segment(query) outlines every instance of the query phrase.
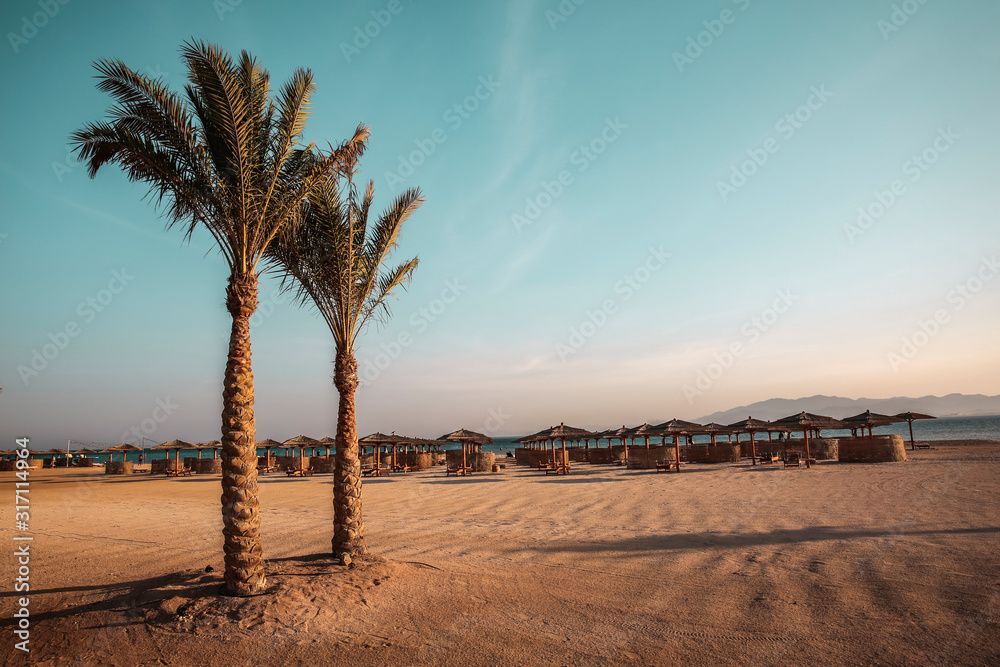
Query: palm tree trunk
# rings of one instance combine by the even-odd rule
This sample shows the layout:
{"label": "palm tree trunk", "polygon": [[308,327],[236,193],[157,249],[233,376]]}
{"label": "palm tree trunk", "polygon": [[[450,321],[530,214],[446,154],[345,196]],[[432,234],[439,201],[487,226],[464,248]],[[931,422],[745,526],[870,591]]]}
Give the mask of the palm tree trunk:
{"label": "palm tree trunk", "polygon": [[222,424],[222,513],[224,525],[225,579],[227,593],[237,596],[248,596],[263,593],[266,583],[261,545],[254,415],[253,411],[254,395],[249,328],[249,320],[257,306],[257,276],[232,276],[227,291],[227,308],[232,316],[232,325],[229,352],[224,382]]}
{"label": "palm tree trunk", "polygon": [[339,393],[339,403],[334,484],[334,536],[332,540],[332,553],[366,554],[362,506],[362,486],[356,423],[355,394],[358,385],[357,364],[352,351],[338,351],[335,363],[335,384]]}

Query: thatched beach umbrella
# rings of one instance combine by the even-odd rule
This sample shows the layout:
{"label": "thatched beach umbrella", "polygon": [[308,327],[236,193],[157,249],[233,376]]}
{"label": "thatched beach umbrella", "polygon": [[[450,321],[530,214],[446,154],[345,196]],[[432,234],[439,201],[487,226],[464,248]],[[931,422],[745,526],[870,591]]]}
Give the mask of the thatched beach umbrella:
{"label": "thatched beach umbrella", "polygon": [[609,442],[609,449],[611,446],[611,441],[614,439],[619,439],[623,448],[623,459],[627,464],[628,458],[628,447],[626,439],[630,437],[631,429],[623,425],[623,426],[617,429],[610,429],[604,432]]}
{"label": "thatched beach umbrella", "polygon": [[358,440],[360,446],[371,446],[373,451],[373,457],[376,474],[381,470],[380,462],[381,448],[383,446],[389,447],[397,444],[404,439],[402,436],[396,436],[395,434],[387,435],[380,432],[376,432]]}
{"label": "thatched beach umbrella", "polygon": [[701,426],[697,429],[692,431],[692,435],[710,435],[712,447],[717,445],[717,438],[720,434],[729,437],[735,433],[735,430],[725,425],[720,424],[713,422]]}
{"label": "thatched beach umbrella", "polygon": [[[550,431],[553,427],[549,427],[538,432],[514,440],[515,443],[533,445],[538,446],[544,439],[544,435]],[[533,450],[538,447],[532,447]]]}
{"label": "thatched beach umbrella", "polygon": [[261,448],[265,448],[265,467],[270,468],[270,451],[274,448],[279,448],[284,445],[280,442],[270,438],[265,440],[256,442],[255,446],[255,450]]}
{"label": "thatched beach umbrella", "polygon": [[771,422],[771,426],[786,428],[790,430],[802,430],[804,435],[806,467],[810,468],[809,432],[813,430],[819,435],[820,431],[824,429],[842,429],[846,425],[841,421],[830,417],[801,412],[801,413]]}
{"label": "thatched beach umbrella", "polygon": [[336,444],[336,439],[329,436],[326,436],[317,442],[326,449],[326,457],[329,458],[331,447],[335,450]]}
{"label": "thatched beach umbrella", "polygon": [[[194,444],[176,439],[175,440],[156,445],[149,449],[154,450],[175,450],[176,468],[180,469],[182,466],[180,456],[181,449],[194,449],[198,446]],[[169,454],[167,454],[167,458],[169,459]]]}
{"label": "thatched beach umbrella", "polygon": [[109,453],[109,462],[113,460],[113,454],[119,452],[123,453],[123,462],[126,460],[128,452],[135,451],[143,451],[143,449],[134,445],[127,443],[120,444],[107,448],[100,453]]}
{"label": "thatched beach umbrella", "polygon": [[700,424],[677,419],[676,418],[653,427],[673,437],[675,452],[675,457],[677,465],[676,470],[680,473],[680,455],[679,436],[689,436],[697,429],[701,428]]}
{"label": "thatched beach umbrella", "polygon": [[469,473],[467,459],[467,451],[469,446],[481,446],[485,444],[492,444],[494,440],[490,437],[464,428],[441,436],[437,439],[443,441],[461,443],[462,445],[463,456],[462,475]]}
{"label": "thatched beach umbrella", "polygon": [[202,459],[202,450],[212,450],[214,460],[218,458],[218,450],[222,448],[222,443],[218,440],[208,442],[202,443],[197,443],[194,447],[198,453],[198,459]]}
{"label": "thatched beach umbrella", "polygon": [[911,450],[915,449],[915,443],[913,435],[912,424],[913,420],[926,419],[936,419],[936,417],[929,415],[907,411],[894,416],[901,421],[905,421],[908,423],[911,443]]}
{"label": "thatched beach umbrella", "polygon": [[649,441],[650,437],[660,437],[664,439],[664,445],[666,435],[668,435],[667,431],[654,427],[647,423],[629,430],[629,434],[633,439],[634,444],[634,438],[639,437],[644,438],[645,449],[649,449]]}
{"label": "thatched beach umbrella", "polygon": [[[555,442],[557,439],[561,441],[563,456],[563,461],[567,461],[566,452],[566,439],[578,440],[584,437],[592,437],[593,433],[585,429],[565,425],[565,423],[561,423],[559,426],[549,429],[543,433],[541,437],[552,442],[552,461],[553,467],[558,471],[560,467],[556,463],[556,453]],[[568,474],[568,466],[562,466],[562,470],[563,474]]]}
{"label": "thatched beach umbrella", "polygon": [[768,435],[768,439],[770,442],[772,432],[771,423],[763,420],[755,419],[751,416],[746,419],[727,426],[737,434],[737,442],[739,442],[739,433],[748,433],[750,437],[750,447],[752,464],[756,466],[755,433],[767,431]]}
{"label": "thatched beach umbrella", "polygon": [[869,409],[864,412],[841,420],[852,430],[852,437],[860,429],[862,437],[864,435],[864,431],[867,427],[869,438],[873,437],[872,429],[876,427],[884,426],[904,421],[903,419],[871,412]]}
{"label": "thatched beach umbrella", "polygon": [[295,447],[299,448],[299,469],[303,468],[304,447],[314,447],[319,444],[317,440],[303,435],[298,435],[283,442],[283,446],[292,446],[294,452]]}

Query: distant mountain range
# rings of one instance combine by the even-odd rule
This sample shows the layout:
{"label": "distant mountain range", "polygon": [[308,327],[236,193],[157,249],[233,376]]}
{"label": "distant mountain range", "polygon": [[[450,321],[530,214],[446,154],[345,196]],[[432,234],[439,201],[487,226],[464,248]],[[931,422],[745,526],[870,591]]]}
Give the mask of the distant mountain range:
{"label": "distant mountain range", "polygon": [[918,398],[896,397],[887,399],[849,398],[819,395],[795,399],[774,398],[707,415],[695,420],[700,423],[716,422],[723,424],[733,423],[751,416],[758,419],[769,420],[778,419],[804,411],[815,414],[843,418],[869,410],[873,412],[891,415],[906,411],[919,412],[939,417],[962,416],[1000,415],[1000,396],[955,394],[943,396],[926,396]]}

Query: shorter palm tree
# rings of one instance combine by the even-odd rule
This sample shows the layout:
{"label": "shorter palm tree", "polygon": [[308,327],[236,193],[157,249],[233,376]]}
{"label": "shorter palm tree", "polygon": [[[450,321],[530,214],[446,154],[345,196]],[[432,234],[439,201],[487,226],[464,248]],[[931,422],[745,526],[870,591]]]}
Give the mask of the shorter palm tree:
{"label": "shorter palm tree", "polygon": [[282,235],[269,251],[284,273],[284,287],[295,291],[300,303],[314,305],[330,328],[336,347],[334,380],[339,396],[334,492],[334,532],[332,547],[334,554],[366,552],[362,504],[362,487],[356,423],[355,394],[358,384],[355,341],[368,322],[389,317],[388,298],[393,291],[408,282],[419,260],[413,258],[392,268],[387,267],[390,254],[396,246],[401,225],[421,206],[423,200],[419,189],[409,189],[399,195],[372,226],[368,223],[375,185],[370,181],[362,197],[353,185],[353,165],[348,174],[343,200],[336,180],[331,178],[310,197],[306,216],[301,226]]}

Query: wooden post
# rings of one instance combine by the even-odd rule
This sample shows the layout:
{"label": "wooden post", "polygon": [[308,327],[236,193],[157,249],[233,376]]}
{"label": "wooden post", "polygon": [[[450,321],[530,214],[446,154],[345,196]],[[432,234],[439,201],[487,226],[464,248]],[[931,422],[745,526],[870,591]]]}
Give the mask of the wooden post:
{"label": "wooden post", "polygon": [[809,442],[809,430],[807,427],[804,431],[805,439],[805,449],[806,467],[810,469],[810,465],[809,461],[810,457]]}

